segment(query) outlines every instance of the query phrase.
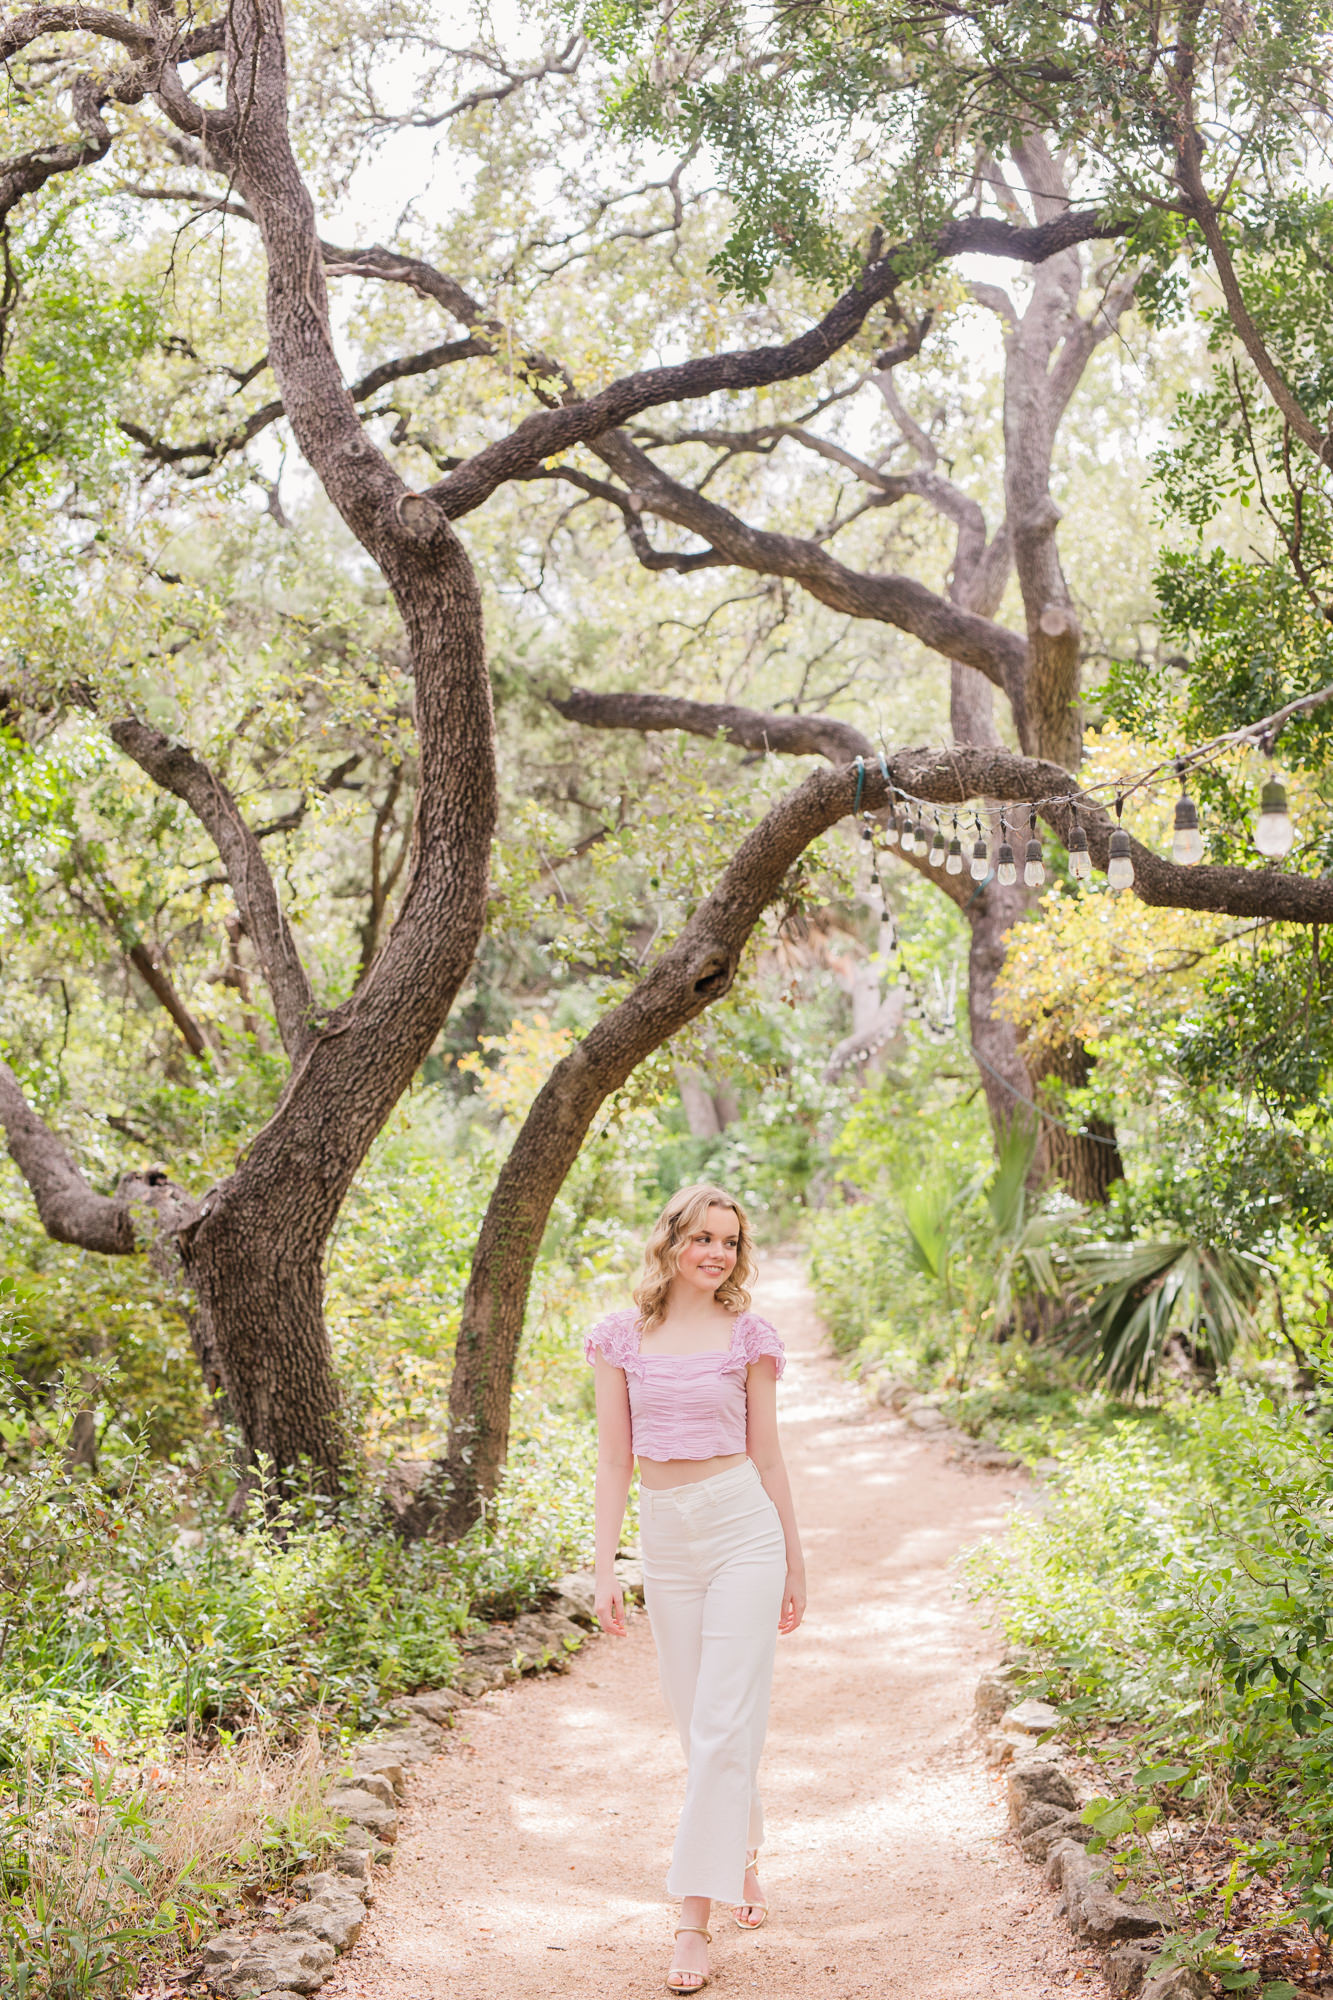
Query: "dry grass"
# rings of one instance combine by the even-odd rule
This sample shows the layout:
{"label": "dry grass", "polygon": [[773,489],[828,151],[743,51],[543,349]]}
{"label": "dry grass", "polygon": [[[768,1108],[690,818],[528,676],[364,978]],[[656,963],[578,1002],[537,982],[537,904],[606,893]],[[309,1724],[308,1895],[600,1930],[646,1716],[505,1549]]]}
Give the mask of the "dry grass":
{"label": "dry grass", "polygon": [[0,1807],[5,1899],[0,1906],[0,1963],[6,1992],[46,2000],[89,2000],[133,1990],[144,1956],[168,1958],[191,1946],[242,1888],[264,1887],[314,1855],[333,1837],[334,1826],[322,1803],[323,1769],[318,1734],[312,1727],[296,1753],[275,1754],[259,1731],[207,1756],[127,1766],[99,1756],[83,1775],[26,1768]]}

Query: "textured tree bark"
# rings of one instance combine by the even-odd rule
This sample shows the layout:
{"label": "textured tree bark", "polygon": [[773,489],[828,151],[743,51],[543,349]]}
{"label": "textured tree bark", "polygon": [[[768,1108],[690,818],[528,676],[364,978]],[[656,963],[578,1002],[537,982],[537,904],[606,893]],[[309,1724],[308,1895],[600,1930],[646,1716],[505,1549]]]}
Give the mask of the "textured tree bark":
{"label": "textured tree bark", "polygon": [[[1043,1126],[1043,1144],[1050,1169],[1075,1199],[1087,1205],[1105,1205],[1113,1183],[1125,1175],[1113,1125],[1098,1116],[1085,1119],[1081,1129],[1070,1128],[1069,1114],[1057,1097]],[[1049,1079],[1074,1088],[1085,1088],[1092,1075],[1093,1064],[1081,1042],[1072,1039],[1042,1046],[1031,1058],[1032,1075],[1038,1087],[1037,1102],[1044,1103],[1040,1086]]]}
{"label": "textured tree bark", "polygon": [[1028,908],[1032,894],[1017,884],[1006,888],[992,878],[966,912],[970,927],[968,974],[968,1006],[970,1035],[993,1128],[1001,1134],[1034,1098],[1034,1083],[1020,1048],[1014,1025],[996,1011],[996,989],[1005,963],[1007,932]]}
{"label": "textured tree bark", "polygon": [[[1034,274],[1033,294],[1022,317],[993,291],[1006,327],[1004,422],[1006,449],[1006,527],[990,551],[974,523],[961,524],[950,593],[973,610],[994,618],[1014,556],[1024,602],[1028,649],[1022,706],[1014,714],[1025,747],[1075,770],[1081,758],[1081,721],[1078,706],[1080,632],[1060,562],[1056,535],[1059,513],[1049,496],[1059,422],[1096,342],[1117,322],[1130,291],[1126,286],[1090,322],[1079,314],[1081,268],[1076,252],[1051,259]],[[1039,1083],[1050,1069],[1030,1064],[1013,1024],[994,1010],[1009,928],[1037,898],[1017,884],[1006,890],[993,879],[966,912],[972,929],[969,959],[969,1023],[993,1126],[998,1133],[1009,1125],[1024,1102],[1040,1103]],[[1041,1122],[1033,1173],[1056,1178],[1076,1200],[1104,1203],[1109,1182],[1124,1172],[1110,1126],[1075,1130],[1047,1116]],[[955,743],[999,745],[990,685],[970,668],[952,663],[951,718]],[[1060,174],[1041,140],[1032,138],[1017,156],[1040,219],[1068,204]],[[1086,1052],[1074,1043],[1066,1050],[1067,1064],[1090,1067]]]}

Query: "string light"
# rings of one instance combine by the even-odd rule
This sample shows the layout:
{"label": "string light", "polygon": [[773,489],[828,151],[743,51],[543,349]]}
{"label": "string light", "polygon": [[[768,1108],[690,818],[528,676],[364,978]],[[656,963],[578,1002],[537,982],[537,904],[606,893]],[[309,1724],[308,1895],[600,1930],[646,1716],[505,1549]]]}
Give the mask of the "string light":
{"label": "string light", "polygon": [[1123,890],[1133,886],[1134,872],[1131,856],[1129,835],[1119,824],[1124,799],[1118,795],[1115,802],[1117,825],[1110,835],[1107,874],[1108,885],[1114,890]]}
{"label": "string light", "polygon": [[1255,845],[1266,858],[1279,859],[1285,857],[1294,843],[1294,827],[1289,813],[1287,791],[1272,771],[1261,793],[1261,809],[1254,828]]}
{"label": "string light", "polygon": [[[866,814],[862,834],[871,840],[871,883],[877,888],[880,900],[881,950],[897,968],[896,985],[904,995],[904,1018],[919,1022],[930,1040],[940,1044],[951,1040],[955,1031],[952,1015],[952,1003],[941,987],[940,998],[947,1012],[936,1021],[917,987],[903,954],[895,920],[889,907],[879,867],[879,850],[874,844],[876,826],[872,815]],[[866,1062],[885,1044],[886,1035],[873,1045],[858,1050],[848,1061]],[[961,846],[957,838],[957,817],[953,815],[954,846],[958,848],[959,871],[961,867]]]}
{"label": "string light", "polygon": [[1036,831],[1037,819],[1035,808],[1029,807],[1029,826],[1030,832],[1025,853],[1024,882],[1027,887],[1037,887],[1045,882],[1045,874],[1042,847]]}
{"label": "string light", "polygon": [[[1333,700],[1333,685],[1294,700],[1267,717],[1224,733],[1172,759],[1182,789],[1174,805],[1171,853],[1176,865],[1195,866],[1205,855],[1198,806],[1187,790],[1186,772],[1234,750],[1260,751],[1271,758],[1276,738],[1289,719]],[[892,782],[887,755],[881,752],[878,763],[890,790],[890,804],[882,826],[886,846],[900,846],[904,855],[928,855],[930,866],[961,874],[965,855],[958,834],[958,814],[953,814],[951,839],[946,839],[935,809],[933,840],[926,820],[930,802],[912,798]],[[1098,793],[1112,790],[1111,780],[1029,802],[1031,836],[1025,848],[1024,881],[1035,888],[1045,880],[1045,863],[1035,825],[1037,809],[1051,805],[1069,808],[1070,829],[1066,844],[1070,876],[1077,881],[1089,880],[1092,870],[1087,833],[1078,818],[1078,803],[1094,804]],[[1269,860],[1280,860],[1290,853],[1296,839],[1286,787],[1270,767],[1254,828],[1255,847]],[[1165,760],[1118,784],[1115,797],[1116,824],[1108,840],[1107,881],[1115,889],[1131,887],[1134,879],[1130,840],[1119,821],[1127,798],[1148,787],[1170,764]],[[1001,812],[1001,840],[996,855],[996,878],[1007,886],[1018,876],[1006,816]],[[974,815],[977,836],[968,865],[973,881],[985,882],[989,871],[989,847],[980,818]],[[864,767],[860,758],[855,811],[859,813]],[[895,810],[891,801],[894,795],[902,802]]]}
{"label": "string light", "polygon": [[1090,879],[1093,870],[1086,832],[1079,820],[1076,806],[1072,810],[1072,822],[1068,845],[1068,858],[1071,877],[1080,881]]}
{"label": "string light", "polygon": [[1181,795],[1175,803],[1172,845],[1172,860],[1179,865],[1193,866],[1202,860],[1204,849],[1199,827],[1197,805],[1186,791],[1183,761],[1177,759],[1177,772],[1181,785]]}
{"label": "string light", "polygon": [[1009,832],[1006,820],[1002,812],[1001,817],[1001,840],[997,852],[996,880],[1005,887],[1014,884],[1017,878],[1017,873],[1013,849],[1009,842]]}

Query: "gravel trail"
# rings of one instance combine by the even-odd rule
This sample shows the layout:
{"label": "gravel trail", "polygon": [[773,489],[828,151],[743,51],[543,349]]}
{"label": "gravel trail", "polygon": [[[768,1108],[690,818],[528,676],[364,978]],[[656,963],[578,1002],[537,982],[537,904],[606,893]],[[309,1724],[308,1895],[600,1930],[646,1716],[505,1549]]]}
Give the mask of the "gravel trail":
{"label": "gravel trail", "polygon": [[[1102,1989],[1030,1870],[1005,1840],[1002,1785],[981,1766],[970,1721],[977,1675],[996,1652],[958,1591],[951,1560],[982,1534],[999,1530],[1014,1494],[1014,1476],[965,1470],[885,1411],[870,1409],[829,1358],[798,1257],[768,1255],[755,1303],[782,1331],[790,1355],[779,1407],[809,1568],[810,1601],[804,1628],[781,1641],[763,1778],[768,1828],[762,1871],[773,1913],[762,1931],[746,1936],[715,1910],[712,1990],[787,2000],[849,2000],[860,1995],[936,2000],[1040,2000],[1060,1991]],[[542,1676],[484,1697],[466,1710],[445,1754],[417,1774],[397,1853],[359,1943],[323,1991],[333,2000],[524,2000],[556,1990],[607,2000],[662,1994],[674,1913],[662,1889],[683,1782],[682,1755],[663,1713],[647,1619],[635,1614],[628,1639],[589,1644],[566,1676]]]}

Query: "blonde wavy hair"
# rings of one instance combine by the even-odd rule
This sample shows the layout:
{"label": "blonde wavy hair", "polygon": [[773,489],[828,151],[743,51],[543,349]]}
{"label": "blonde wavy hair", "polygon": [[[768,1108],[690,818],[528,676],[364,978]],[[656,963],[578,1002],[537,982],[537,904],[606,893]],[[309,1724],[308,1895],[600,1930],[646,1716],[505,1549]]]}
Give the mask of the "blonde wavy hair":
{"label": "blonde wavy hair", "polygon": [[632,1295],[640,1313],[642,1330],[648,1333],[665,1318],[669,1288],[678,1271],[679,1252],[713,1206],[731,1210],[737,1218],[737,1260],[732,1270],[714,1292],[716,1300],[734,1314],[745,1311],[750,1305],[749,1285],[756,1273],[751,1231],[743,1208],[729,1193],[714,1185],[701,1182],[680,1188],[667,1203],[650,1232],[644,1248],[642,1272]]}

